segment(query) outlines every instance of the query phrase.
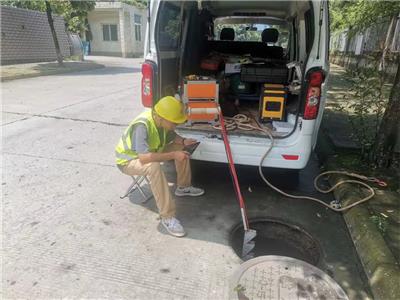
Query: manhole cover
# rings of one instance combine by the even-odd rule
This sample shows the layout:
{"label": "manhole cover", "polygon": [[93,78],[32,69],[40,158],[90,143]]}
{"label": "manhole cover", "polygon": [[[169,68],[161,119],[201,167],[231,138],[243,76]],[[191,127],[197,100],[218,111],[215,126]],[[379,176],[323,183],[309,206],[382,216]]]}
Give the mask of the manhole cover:
{"label": "manhole cover", "polygon": [[[298,226],[293,224],[289,224],[283,221],[268,219],[249,219],[250,229],[254,229],[258,232],[256,238],[254,239],[255,247],[252,251],[255,257],[267,255],[278,255],[296,258],[307,262],[314,265],[318,264],[320,257],[320,247],[313,237],[304,230]],[[231,237],[231,246],[240,258],[242,255],[242,251],[244,232],[242,223],[240,223],[232,230]]]}
{"label": "manhole cover", "polygon": [[272,256],[262,256],[249,260],[242,264],[232,278],[230,289],[230,299],[248,300],[255,299],[294,300],[292,299],[304,300],[318,300],[349,299],[339,285],[330,277],[319,269],[303,261],[288,257],[270,255]]}

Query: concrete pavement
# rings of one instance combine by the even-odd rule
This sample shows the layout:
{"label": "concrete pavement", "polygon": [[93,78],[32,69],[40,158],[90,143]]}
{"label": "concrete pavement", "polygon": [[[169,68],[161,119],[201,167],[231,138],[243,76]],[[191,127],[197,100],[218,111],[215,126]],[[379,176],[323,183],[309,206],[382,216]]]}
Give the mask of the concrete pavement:
{"label": "concrete pavement", "polygon": [[[43,299],[56,298],[195,299],[226,299],[229,294],[229,279],[241,262],[228,243],[232,226],[241,221],[226,165],[193,162],[193,181],[206,189],[206,195],[198,198],[177,198],[178,215],[188,233],[187,237],[178,239],[165,234],[159,225],[153,199],[139,206],[134,195],[128,200],[119,199],[131,181],[114,166],[114,146],[128,122],[142,110],[140,99],[140,59],[96,58],[96,62],[107,65],[104,69],[27,79],[3,83],[3,184],[3,294],[5,298]],[[239,167],[239,176],[251,217],[266,217],[289,221],[304,228],[319,242],[322,258],[317,266],[335,279],[352,299],[364,299],[369,296],[363,282],[363,274],[341,215],[333,213],[313,203],[285,199],[268,189],[259,178],[256,168]],[[291,185],[285,183],[282,187],[300,194],[313,194],[312,179],[320,170],[315,156],[307,168],[300,172],[299,182]],[[165,166],[170,181],[174,182],[173,166],[167,162]],[[282,184],[288,178],[274,173],[274,178]]]}

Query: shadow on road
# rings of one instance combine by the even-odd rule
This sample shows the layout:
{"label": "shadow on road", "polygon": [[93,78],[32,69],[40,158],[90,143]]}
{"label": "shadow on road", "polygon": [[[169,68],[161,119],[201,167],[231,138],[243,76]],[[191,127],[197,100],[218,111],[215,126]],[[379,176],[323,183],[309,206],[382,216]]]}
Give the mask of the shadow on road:
{"label": "shadow on road", "polygon": [[132,74],[140,73],[141,72],[141,68],[137,67],[132,67],[112,66],[106,66],[105,68],[95,69],[96,70],[83,71],[68,73],[56,75],[59,76],[85,76],[102,75],[106,76],[110,75],[127,74],[131,73]]}

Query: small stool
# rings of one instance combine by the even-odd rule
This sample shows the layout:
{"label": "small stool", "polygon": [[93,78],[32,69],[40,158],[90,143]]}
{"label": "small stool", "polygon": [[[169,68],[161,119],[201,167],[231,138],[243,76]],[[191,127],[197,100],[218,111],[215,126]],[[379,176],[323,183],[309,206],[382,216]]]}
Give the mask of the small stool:
{"label": "small stool", "polygon": [[144,180],[147,184],[151,184],[150,183],[146,176],[142,175],[139,175],[135,176],[131,176],[131,177],[133,181],[132,183],[127,190],[127,191],[124,196],[120,196],[120,199],[123,199],[127,197],[133,192],[137,189],[140,193],[142,196],[144,200],[140,203],[144,203],[146,202],[153,196],[152,194],[148,195],[144,192],[141,186],[141,185]]}

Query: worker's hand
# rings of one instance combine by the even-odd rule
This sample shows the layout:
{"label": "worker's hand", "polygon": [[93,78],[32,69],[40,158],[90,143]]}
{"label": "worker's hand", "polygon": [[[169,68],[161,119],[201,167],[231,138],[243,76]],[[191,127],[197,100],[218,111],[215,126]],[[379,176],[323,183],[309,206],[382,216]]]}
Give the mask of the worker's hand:
{"label": "worker's hand", "polygon": [[188,146],[193,144],[197,142],[197,140],[189,138],[187,140],[185,137],[183,144],[185,145],[183,146]]}
{"label": "worker's hand", "polygon": [[174,160],[179,161],[185,161],[183,160],[189,159],[190,156],[188,152],[182,151],[176,151],[172,152],[174,153]]}

